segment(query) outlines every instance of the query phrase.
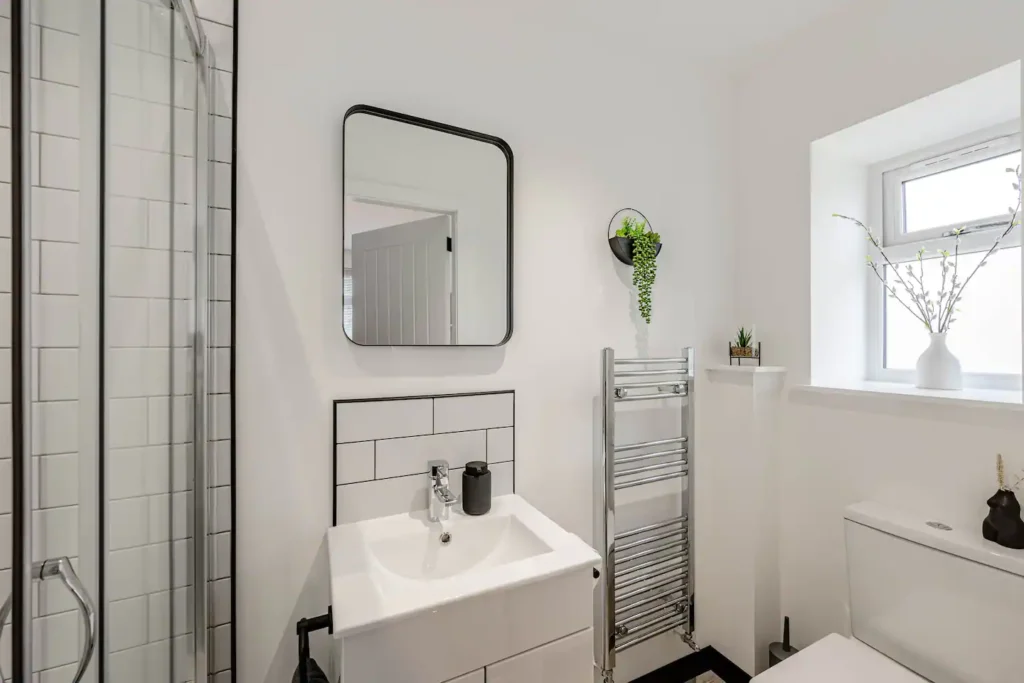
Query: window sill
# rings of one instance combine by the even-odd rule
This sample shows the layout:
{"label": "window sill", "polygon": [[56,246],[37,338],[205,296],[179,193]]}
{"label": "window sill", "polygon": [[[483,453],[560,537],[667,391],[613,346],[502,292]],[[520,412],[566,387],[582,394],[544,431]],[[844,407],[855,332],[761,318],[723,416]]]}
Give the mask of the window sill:
{"label": "window sill", "polygon": [[[943,408],[967,408],[1017,412],[1024,412],[1024,404],[1021,391],[966,389],[958,391],[947,391],[919,389],[911,385],[883,382],[865,381],[835,386],[805,385],[791,387],[789,394],[792,400],[800,403],[817,404],[825,403],[848,404],[840,407],[850,407],[850,402],[864,406],[871,404],[875,409],[881,404],[926,409],[931,406]],[[836,400],[830,401],[830,396]]]}

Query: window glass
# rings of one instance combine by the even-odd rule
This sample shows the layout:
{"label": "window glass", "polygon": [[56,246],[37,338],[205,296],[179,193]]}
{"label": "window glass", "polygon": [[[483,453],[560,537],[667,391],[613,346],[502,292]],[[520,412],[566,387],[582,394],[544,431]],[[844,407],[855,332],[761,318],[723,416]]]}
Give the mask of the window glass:
{"label": "window glass", "polygon": [[[964,373],[1021,374],[1021,256],[1019,247],[1001,249],[992,255],[967,286],[948,334],[949,348],[960,360]],[[919,356],[929,344],[928,333],[924,326],[896,301],[886,296],[885,313],[885,367],[895,369],[914,369]],[[924,260],[924,283],[930,291],[937,292],[941,283],[940,258]],[[982,252],[959,257],[959,272],[962,281],[984,256]],[[907,302],[902,287],[890,271],[885,275]],[[1005,180],[1005,165],[1000,165],[1001,180]],[[915,273],[919,266],[914,262]]]}
{"label": "window glass", "polygon": [[908,233],[949,226],[956,226],[978,220],[1006,215],[1008,208],[1017,204],[1017,195],[1011,184],[1013,179],[1006,172],[1006,168],[1016,168],[1020,163],[1020,152],[1009,154],[903,183],[904,205],[904,230]]}

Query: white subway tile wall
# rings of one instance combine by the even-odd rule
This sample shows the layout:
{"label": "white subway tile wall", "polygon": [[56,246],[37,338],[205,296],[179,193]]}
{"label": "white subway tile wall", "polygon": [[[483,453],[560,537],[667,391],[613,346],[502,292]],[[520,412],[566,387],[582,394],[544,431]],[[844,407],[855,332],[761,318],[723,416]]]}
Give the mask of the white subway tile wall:
{"label": "white subway tile wall", "polygon": [[493,394],[479,396],[459,396],[436,399],[434,409],[434,432],[450,432],[513,426],[513,394]]}
{"label": "white subway tile wall", "polygon": [[433,434],[433,399],[418,399],[416,400],[379,400],[336,404],[337,435],[339,443],[343,443],[428,434]]}
{"label": "white subway tile wall", "polygon": [[339,444],[336,447],[336,484],[355,483],[375,479],[375,442],[371,441],[360,442]]}
{"label": "white subway tile wall", "polygon": [[487,430],[487,463],[497,463],[511,461],[514,456],[514,428],[508,426],[507,428],[493,429]]}
{"label": "white subway tile wall", "polygon": [[[50,13],[40,11],[35,15],[30,37],[32,52],[30,86],[33,106],[30,135],[32,216],[31,244],[32,338],[30,383],[32,431],[31,448],[32,560],[68,555],[76,566],[80,541],[78,498],[79,403],[78,370],[79,322],[78,228],[80,111],[78,83],[78,25],[76,13],[69,13],[50,25]],[[1,72],[0,167],[0,287],[2,293],[0,351],[4,364],[0,372],[2,464],[0,474],[0,588],[5,599],[10,590],[12,505],[11,427],[11,340],[10,295],[12,283],[11,218],[11,29],[8,11],[0,19]],[[77,660],[79,647],[78,616],[67,594],[48,586],[33,589],[34,634],[47,645],[36,649],[34,669],[56,674]],[[3,644],[2,662],[9,667],[9,640]]]}
{"label": "white subway tile wall", "polygon": [[436,397],[342,400],[334,402],[335,422],[335,521],[339,524],[425,509],[428,504],[428,461],[446,459],[450,467],[450,487],[457,495],[461,495],[462,473],[467,462],[477,460],[492,463],[492,495],[512,494],[514,486],[514,391]]}
{"label": "white subway tile wall", "polygon": [[[191,344],[188,321],[193,303],[196,71],[185,32],[166,6],[144,0],[108,1],[108,87],[106,240],[107,494],[108,553],[106,557],[109,681],[170,681],[173,661],[174,683],[188,681],[192,585],[190,513],[193,500]],[[37,559],[67,554],[77,566],[78,546],[94,536],[79,525],[79,448],[87,437],[79,422],[86,390],[79,383],[83,323],[94,314],[79,307],[82,289],[96,287],[78,267],[89,255],[80,247],[81,229],[96,229],[79,215],[82,166],[83,110],[90,97],[80,94],[81,75],[100,66],[81,58],[81,4],[76,0],[43,0],[32,4],[32,276],[33,555]],[[208,78],[210,86],[210,303],[208,324],[210,344],[210,482],[208,523],[211,683],[230,683],[231,673],[231,339],[231,206],[233,23],[235,0],[198,0],[196,4],[213,51]],[[3,2],[0,14],[0,595],[8,595],[11,570],[11,162],[10,8]],[[34,604],[37,642],[45,644],[33,662],[41,681],[70,679],[81,645],[76,607],[62,587],[39,586]],[[9,665],[9,639],[4,639],[0,661]]]}

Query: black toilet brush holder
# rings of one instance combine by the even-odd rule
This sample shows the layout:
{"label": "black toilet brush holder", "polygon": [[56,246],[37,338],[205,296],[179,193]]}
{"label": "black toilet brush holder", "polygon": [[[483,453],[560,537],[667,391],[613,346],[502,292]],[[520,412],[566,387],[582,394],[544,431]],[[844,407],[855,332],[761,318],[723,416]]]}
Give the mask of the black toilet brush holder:
{"label": "black toilet brush holder", "polygon": [[769,645],[769,668],[774,666],[796,654],[799,650],[791,646],[790,641],[790,617],[784,617],[783,634],[783,638],[782,642],[774,642]]}

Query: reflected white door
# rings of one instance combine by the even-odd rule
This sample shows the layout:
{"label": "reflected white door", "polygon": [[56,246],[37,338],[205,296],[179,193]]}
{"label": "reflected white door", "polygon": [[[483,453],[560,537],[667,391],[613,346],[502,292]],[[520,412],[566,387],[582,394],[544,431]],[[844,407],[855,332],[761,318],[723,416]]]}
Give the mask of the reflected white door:
{"label": "reflected white door", "polygon": [[353,318],[353,340],[360,344],[405,345],[445,345],[453,342],[453,329],[451,312],[452,271],[448,240],[451,236],[451,218],[447,214],[435,217],[358,233],[352,234]]}

